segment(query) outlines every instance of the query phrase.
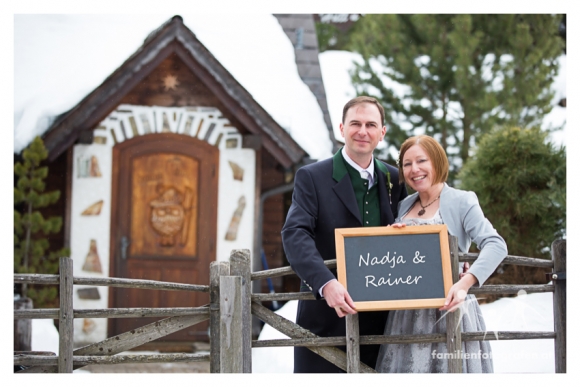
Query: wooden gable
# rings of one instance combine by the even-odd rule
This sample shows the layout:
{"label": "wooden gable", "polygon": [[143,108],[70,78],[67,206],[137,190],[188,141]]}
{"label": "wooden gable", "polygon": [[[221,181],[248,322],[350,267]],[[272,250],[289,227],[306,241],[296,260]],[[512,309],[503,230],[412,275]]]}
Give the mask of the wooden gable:
{"label": "wooden gable", "polygon": [[[72,109],[56,119],[43,137],[51,162],[78,140],[82,134],[92,130],[121,103],[138,103],[147,105],[176,106],[186,106],[196,101],[200,104],[210,103],[219,109],[230,122],[244,132],[259,136],[263,147],[286,169],[300,162],[307,154],[291,137],[251,96],[216,59],[184,24],[180,16],[175,16],[147,37],[143,45],[97,88]],[[163,81],[167,75],[175,75],[179,84],[167,94]]]}

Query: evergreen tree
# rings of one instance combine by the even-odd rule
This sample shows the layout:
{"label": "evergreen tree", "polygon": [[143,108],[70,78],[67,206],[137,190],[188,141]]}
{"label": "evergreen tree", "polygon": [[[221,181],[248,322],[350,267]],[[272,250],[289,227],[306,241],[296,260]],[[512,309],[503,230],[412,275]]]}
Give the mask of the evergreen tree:
{"label": "evergreen tree", "polygon": [[[459,174],[461,189],[474,191],[478,196],[482,208],[486,216],[506,241],[510,255],[545,258],[550,258],[550,247],[553,241],[566,235],[566,155],[564,147],[556,147],[551,143],[545,141],[548,134],[538,128],[524,129],[511,127],[494,130],[481,137],[474,156],[467,161]],[[544,273],[546,269],[536,270],[520,266],[508,265],[504,278],[513,283],[545,283]]]}
{"label": "evergreen tree", "polygon": [[[562,54],[563,41],[557,34],[561,16],[553,15],[366,15],[357,22],[350,36],[350,49],[363,55],[364,63],[356,66],[351,76],[358,94],[373,95],[384,105],[388,128],[385,139],[397,151],[402,142],[411,135],[425,133],[438,139],[448,154],[452,166],[451,179],[469,156],[468,152],[482,134],[499,125],[527,127],[538,125],[544,116],[551,111],[553,95],[550,87],[558,70],[557,58]],[[395,91],[392,80],[403,86],[403,99]]]}
{"label": "evergreen tree", "polygon": [[[48,167],[41,166],[41,162],[47,158],[48,153],[41,139],[37,136],[23,153],[23,163],[17,162],[14,166],[14,172],[18,179],[14,191],[14,204],[23,209],[22,213],[16,210],[14,212],[14,272],[19,273],[33,273],[54,274],[58,272],[58,256],[68,255],[68,249],[63,249],[48,254],[49,242],[46,236],[60,231],[62,224],[62,217],[53,217],[45,219],[37,209],[45,207],[57,201],[60,196],[60,191],[44,192],[45,186],[44,180],[48,174]],[[50,287],[46,286],[29,288],[23,284],[22,289],[22,296],[32,298],[36,306],[44,306],[55,298],[57,294],[56,287]]]}

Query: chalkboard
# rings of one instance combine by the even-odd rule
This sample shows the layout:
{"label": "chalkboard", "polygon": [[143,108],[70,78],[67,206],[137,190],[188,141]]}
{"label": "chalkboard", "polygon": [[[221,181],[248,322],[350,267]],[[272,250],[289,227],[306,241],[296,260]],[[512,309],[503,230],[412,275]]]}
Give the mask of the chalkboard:
{"label": "chalkboard", "polygon": [[338,281],[345,286],[358,311],[433,308],[441,308],[452,284],[452,277],[447,229],[446,225],[431,225],[429,226],[409,226],[401,228],[387,227],[349,228],[335,230]]}

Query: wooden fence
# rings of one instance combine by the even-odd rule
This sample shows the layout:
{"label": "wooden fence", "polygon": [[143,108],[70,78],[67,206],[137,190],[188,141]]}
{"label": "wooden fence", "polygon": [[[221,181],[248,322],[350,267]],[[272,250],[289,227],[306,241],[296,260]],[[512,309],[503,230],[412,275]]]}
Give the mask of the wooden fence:
{"label": "wooden fence", "polygon": [[[461,332],[458,324],[460,311],[446,314],[447,334],[432,334],[389,336],[358,336],[358,315],[347,315],[346,337],[320,337],[264,307],[261,302],[268,301],[311,300],[315,297],[310,293],[251,293],[252,281],[295,274],[290,267],[267,270],[251,273],[250,250],[232,250],[229,262],[211,262],[210,267],[210,284],[205,286],[144,280],[112,278],[89,278],[73,277],[71,258],[60,258],[60,275],[15,274],[14,283],[60,285],[60,309],[14,310],[14,319],[59,318],[59,356],[42,353],[14,353],[14,364],[28,367],[18,373],[70,373],[75,369],[91,364],[190,362],[209,361],[211,373],[251,373],[252,348],[288,346],[305,346],[349,373],[371,373],[375,370],[360,361],[359,352],[360,345],[446,342],[449,353],[461,353],[462,341],[541,339],[555,339],[555,373],[566,373],[566,240],[557,240],[552,245],[552,260],[512,256],[507,256],[503,263],[553,269],[549,276],[553,283],[549,285],[487,285],[470,289],[470,294],[516,294],[523,289],[526,293],[553,292],[554,318],[554,331],[542,332]],[[198,291],[210,293],[210,304],[201,307],[183,308],[161,308],[73,309],[73,285],[124,287],[173,291]],[[161,355],[118,355],[121,353],[204,321],[210,320],[210,355],[178,353]],[[73,318],[88,318],[168,317],[153,323],[81,348],[73,349]],[[252,314],[286,335],[289,339],[251,341]],[[450,243],[454,282],[458,280],[458,262],[474,262],[478,255],[458,253],[456,237],[450,237]],[[462,356],[451,356],[449,360],[449,372],[462,373]],[[336,268],[336,260],[324,262],[330,268]],[[335,346],[346,346],[346,353],[340,350]]]}

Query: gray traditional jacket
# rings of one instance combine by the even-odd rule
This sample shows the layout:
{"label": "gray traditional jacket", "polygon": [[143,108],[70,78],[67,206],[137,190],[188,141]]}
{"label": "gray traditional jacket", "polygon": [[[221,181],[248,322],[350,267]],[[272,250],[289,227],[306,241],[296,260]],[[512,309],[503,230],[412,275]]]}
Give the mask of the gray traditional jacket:
{"label": "gray traditional jacket", "polygon": [[[449,234],[457,237],[459,250],[465,253],[468,252],[472,241],[475,242],[480,252],[478,259],[471,266],[468,272],[476,277],[480,286],[485,282],[507,255],[507,247],[505,241],[497,232],[489,221],[484,215],[474,192],[455,189],[445,183],[440,198],[440,213],[444,223],[447,227]],[[414,193],[399,203],[397,223],[407,214],[417,199],[419,193]]]}

